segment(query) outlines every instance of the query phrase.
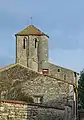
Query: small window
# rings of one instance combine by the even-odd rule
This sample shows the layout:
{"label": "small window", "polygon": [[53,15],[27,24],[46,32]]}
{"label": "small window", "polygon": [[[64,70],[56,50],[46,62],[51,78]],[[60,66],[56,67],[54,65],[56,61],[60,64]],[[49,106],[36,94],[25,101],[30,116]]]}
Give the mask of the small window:
{"label": "small window", "polygon": [[64,80],[66,80],[66,73],[64,76]]}
{"label": "small window", "polygon": [[74,77],[76,77],[76,72],[74,72]]}
{"label": "small window", "polygon": [[40,99],[40,103],[44,102],[43,101],[43,96],[41,96]]}
{"label": "small window", "polygon": [[25,49],[25,37],[23,40],[23,49]]}
{"label": "small window", "polygon": [[37,39],[35,37],[35,49],[37,46],[36,47],[37,44]]}
{"label": "small window", "polygon": [[58,72],[60,72],[60,69],[58,69]]}
{"label": "small window", "polygon": [[40,105],[43,101],[43,96],[34,96],[34,103],[40,103]]}

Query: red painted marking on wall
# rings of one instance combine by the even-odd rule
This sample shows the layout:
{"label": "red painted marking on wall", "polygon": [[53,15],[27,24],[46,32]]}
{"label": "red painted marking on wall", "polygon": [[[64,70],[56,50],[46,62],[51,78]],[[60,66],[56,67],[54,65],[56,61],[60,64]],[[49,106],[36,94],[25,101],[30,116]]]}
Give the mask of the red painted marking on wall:
{"label": "red painted marking on wall", "polygon": [[0,103],[4,103],[17,104],[23,104],[23,105],[27,104],[27,103],[19,101],[6,100],[0,100]]}

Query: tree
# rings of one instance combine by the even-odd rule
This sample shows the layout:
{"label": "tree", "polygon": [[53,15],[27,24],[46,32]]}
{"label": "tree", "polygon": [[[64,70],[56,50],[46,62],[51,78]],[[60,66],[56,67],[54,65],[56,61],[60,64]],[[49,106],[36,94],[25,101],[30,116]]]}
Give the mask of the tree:
{"label": "tree", "polygon": [[79,109],[84,109],[84,68],[80,73],[80,75],[78,83],[78,99],[79,105]]}

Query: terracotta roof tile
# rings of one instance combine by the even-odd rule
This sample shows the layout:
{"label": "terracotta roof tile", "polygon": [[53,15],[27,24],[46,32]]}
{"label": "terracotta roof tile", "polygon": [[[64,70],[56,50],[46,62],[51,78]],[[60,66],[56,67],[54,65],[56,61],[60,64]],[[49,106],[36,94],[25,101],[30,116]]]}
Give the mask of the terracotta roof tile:
{"label": "terracotta roof tile", "polygon": [[48,36],[42,32],[37,28],[33,25],[31,25],[27,27],[23,30],[16,34],[17,35],[37,35],[41,36],[44,35],[48,37],[50,36]]}

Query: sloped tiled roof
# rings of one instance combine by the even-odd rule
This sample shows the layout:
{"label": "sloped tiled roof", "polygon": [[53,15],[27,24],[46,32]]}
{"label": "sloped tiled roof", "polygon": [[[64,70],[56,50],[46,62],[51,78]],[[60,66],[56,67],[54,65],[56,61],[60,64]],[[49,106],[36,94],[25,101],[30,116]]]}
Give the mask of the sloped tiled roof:
{"label": "sloped tiled roof", "polygon": [[31,25],[27,27],[23,30],[17,33],[16,35],[21,35],[19,36],[26,35],[37,35],[41,36],[44,35],[48,37],[50,36],[48,36],[44,33],[42,32],[37,28],[33,25]]}

